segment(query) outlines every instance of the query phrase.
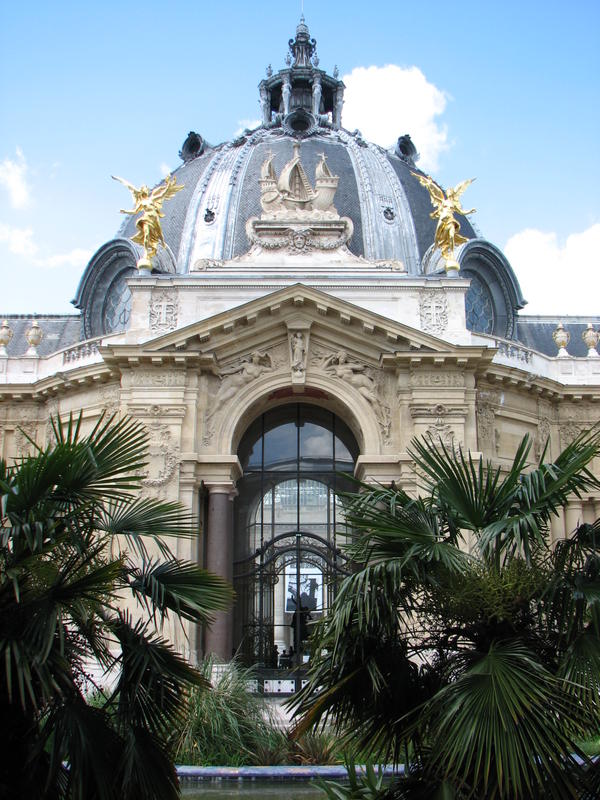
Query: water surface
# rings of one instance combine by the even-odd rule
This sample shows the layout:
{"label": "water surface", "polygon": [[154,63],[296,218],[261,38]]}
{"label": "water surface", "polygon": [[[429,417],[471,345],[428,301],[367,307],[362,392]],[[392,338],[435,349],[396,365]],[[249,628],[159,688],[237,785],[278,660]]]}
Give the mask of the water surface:
{"label": "water surface", "polygon": [[245,781],[231,781],[182,783],[182,797],[186,800],[221,800],[237,798],[245,800],[324,800],[325,796],[314,784],[301,781],[292,782],[276,781]]}

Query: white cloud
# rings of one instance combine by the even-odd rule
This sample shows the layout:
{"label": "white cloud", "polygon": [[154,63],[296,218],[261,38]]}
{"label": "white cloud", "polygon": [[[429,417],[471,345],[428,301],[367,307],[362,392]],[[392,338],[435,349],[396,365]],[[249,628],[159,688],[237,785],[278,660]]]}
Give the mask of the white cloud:
{"label": "white cloud", "polygon": [[34,256],[38,249],[36,244],[32,241],[33,231],[31,228],[16,228],[0,223],[0,243],[6,244],[10,252],[16,255],[28,257]]}
{"label": "white cloud", "polygon": [[162,162],[159,167],[161,175],[164,177],[166,177],[170,175],[172,171],[171,167],[164,162]]}
{"label": "white cloud", "polygon": [[346,87],[342,117],[344,127],[350,130],[358,128],[366,139],[387,148],[395,144],[399,136],[409,133],[420,155],[419,167],[427,171],[433,171],[437,168],[439,155],[449,147],[447,130],[445,125],[439,123],[437,119],[444,111],[447,104],[448,95],[427,80],[424,74],[416,67],[404,68],[392,64],[382,67],[358,67],[342,77]]}
{"label": "white cloud", "polygon": [[68,252],[44,256],[39,256],[40,248],[34,240],[34,232],[32,228],[16,228],[0,223],[0,244],[5,244],[10,253],[30,260],[30,263],[37,267],[52,268],[63,266],[68,267],[82,267],[86,265],[92,254],[91,250],[80,248],[75,248]]}
{"label": "white cloud", "polygon": [[243,134],[246,129],[252,130],[258,127],[261,123],[261,119],[242,119],[237,121],[240,127],[233,133],[234,137],[237,137]]}
{"label": "white cloud", "polygon": [[66,253],[57,254],[43,258],[38,258],[33,262],[38,266],[52,268],[60,266],[84,267],[91,257],[93,251],[80,248],[75,248]]}
{"label": "white cloud", "polygon": [[28,169],[24,155],[21,149],[17,146],[16,151],[16,159],[6,158],[0,163],[0,186],[3,186],[8,192],[11,204],[15,208],[23,208],[28,204],[30,197],[29,188],[25,177]]}
{"label": "white cloud", "polygon": [[564,243],[560,243],[556,234],[535,229],[526,229],[512,236],[505,245],[504,251],[514,269],[528,304],[524,310],[526,314],[575,315],[598,315],[600,311],[600,223],[596,223],[583,231],[569,235]]}

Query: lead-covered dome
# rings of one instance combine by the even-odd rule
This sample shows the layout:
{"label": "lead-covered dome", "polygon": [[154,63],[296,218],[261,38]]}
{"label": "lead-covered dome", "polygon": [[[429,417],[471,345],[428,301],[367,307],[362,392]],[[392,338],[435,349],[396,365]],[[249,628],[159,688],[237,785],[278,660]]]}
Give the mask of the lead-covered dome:
{"label": "lead-covered dome", "polygon": [[[309,180],[313,180],[318,163],[325,157],[330,172],[339,178],[334,205],[341,216],[352,220],[353,234],[347,245],[351,253],[370,262],[401,262],[407,277],[434,273],[441,267],[433,246],[436,224],[430,215],[432,209],[429,194],[416,178],[418,154],[408,134],[400,136],[393,151],[365,141],[359,131],[350,132],[342,127],[344,85],[335,69],[332,77],[320,69],[315,44],[302,17],[290,46],[285,68],[275,73],[269,68],[259,87],[262,123],[231,142],[209,146],[197,132],[189,133],[179,154],[183,162],[173,175],[184,188],[164,206],[163,231],[166,247],[160,250],[154,264],[155,271],[184,275],[210,264],[237,259],[251,249],[245,224],[261,212],[261,168],[269,157],[277,175],[292,158],[295,144],[300,143],[302,163]],[[470,329],[512,338],[515,312],[524,303],[515,277],[502,252],[479,237],[467,218],[460,218],[461,232],[469,241],[458,254],[462,272],[473,280],[467,301],[467,323]],[[128,217],[116,238],[102,247],[92,258],[80,283],[75,303],[83,312],[85,333],[90,336],[126,329],[128,321],[128,276],[134,274],[137,250],[130,239],[135,233],[135,218]]]}

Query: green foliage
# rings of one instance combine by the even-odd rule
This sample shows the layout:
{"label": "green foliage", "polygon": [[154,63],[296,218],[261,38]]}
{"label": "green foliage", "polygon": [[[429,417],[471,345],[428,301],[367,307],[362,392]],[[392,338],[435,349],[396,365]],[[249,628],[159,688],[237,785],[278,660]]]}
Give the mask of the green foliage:
{"label": "green foliage", "polygon": [[271,707],[262,694],[250,691],[249,687],[255,677],[251,668],[244,668],[234,661],[214,673],[214,662],[209,658],[200,665],[200,672],[208,683],[212,678],[211,691],[192,690],[185,720],[180,725],[180,733],[175,746],[175,758],[178,763],[189,765],[228,766],[297,764],[333,764],[340,760],[337,738],[330,731],[313,731],[292,741],[275,718]]}
{"label": "green foliage", "polygon": [[367,763],[364,772],[358,771],[352,761],[347,761],[346,766],[348,773],[348,785],[332,781],[317,781],[317,785],[321,788],[329,800],[380,800],[385,794],[385,777],[383,769],[376,771],[371,763]]}
{"label": "green foliage", "polygon": [[580,526],[566,541],[550,546],[549,522],[571,495],[600,488],[588,465],[600,454],[600,432],[583,433],[552,462],[529,467],[530,442],[525,436],[511,465],[502,468],[431,442],[413,441],[411,454],[426,493],[416,499],[392,488],[363,485],[358,493],[344,495],[348,520],[358,535],[350,551],[357,570],[343,581],[330,614],[316,628],[308,685],[290,702],[299,715],[296,736],[326,721],[344,742],[380,761],[411,762],[407,776],[386,789],[381,797],[413,798],[426,797],[498,800],[583,797],[597,772],[576,745],[600,730],[600,523]]}
{"label": "green foliage", "polygon": [[[63,800],[166,800],[180,796],[170,750],[171,731],[184,719],[185,702],[191,687],[204,687],[205,681],[171,647],[154,625],[175,614],[197,622],[207,622],[211,611],[226,608],[232,595],[224,581],[174,557],[165,538],[195,534],[191,518],[178,504],[135,499],[148,441],[142,426],[128,419],[101,419],[87,436],[82,433],[81,418],[63,425],[53,421],[55,442],[10,466],[0,460],[0,714],[3,722],[0,796],[13,800],[29,797]],[[107,695],[97,691],[91,703],[84,696],[90,663],[115,676],[114,688]],[[149,613],[136,621],[119,608],[125,595]],[[149,548],[162,557],[149,557]]]}
{"label": "green foliage", "polygon": [[[251,670],[232,662],[216,675],[210,692],[192,690],[186,718],[180,726],[181,734],[176,744],[175,757],[178,763],[187,764],[243,766],[247,765],[287,763],[288,749],[286,735],[276,724],[262,695],[250,692],[248,687],[254,676]],[[213,673],[213,661],[207,658],[199,668],[205,680],[209,682]]]}

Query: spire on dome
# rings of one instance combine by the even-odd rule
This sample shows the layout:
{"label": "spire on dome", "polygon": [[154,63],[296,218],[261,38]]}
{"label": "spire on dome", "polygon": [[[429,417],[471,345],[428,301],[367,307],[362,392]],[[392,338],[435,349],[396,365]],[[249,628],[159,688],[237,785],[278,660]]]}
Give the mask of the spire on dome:
{"label": "spire on dome", "polygon": [[295,40],[289,39],[289,48],[293,57],[292,68],[312,67],[311,61],[316,54],[316,40],[310,37],[310,33],[303,14],[296,29],[296,36]]}

